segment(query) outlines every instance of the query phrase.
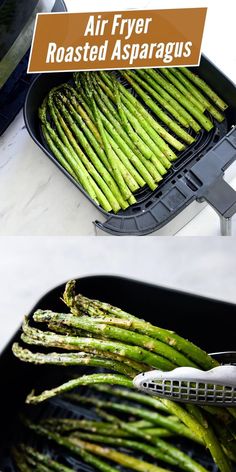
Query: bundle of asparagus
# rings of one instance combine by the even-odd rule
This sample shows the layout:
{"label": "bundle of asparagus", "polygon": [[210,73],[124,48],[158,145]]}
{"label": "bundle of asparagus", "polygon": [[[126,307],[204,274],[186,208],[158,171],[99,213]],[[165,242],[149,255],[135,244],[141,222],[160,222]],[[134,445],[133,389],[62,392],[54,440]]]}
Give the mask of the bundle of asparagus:
{"label": "bundle of asparagus", "polygon": [[[66,366],[75,365],[83,365],[102,368],[116,373],[108,373],[100,372],[73,378],[64,384],[36,395],[32,392],[27,398],[28,403],[37,403],[59,394],[63,394],[76,387],[99,384],[119,385],[130,389],[134,388],[132,380],[136,374],[155,368],[163,370],[169,370],[178,366],[185,366],[198,367],[206,370],[218,365],[216,361],[198,347],[169,330],[157,327],[122,310],[100,301],[90,299],[80,294],[75,294],[75,281],[69,281],[66,286],[64,294],[64,302],[70,308],[70,313],[57,313],[47,310],[37,310],[33,316],[34,322],[45,324],[47,330],[41,330],[30,325],[29,320],[25,318],[21,338],[24,343],[45,348],[50,348],[50,352],[32,352],[17,343],[13,345],[13,353],[23,361],[39,364],[48,364]],[[188,435],[195,438],[209,449],[215,462],[222,472],[231,472],[230,460],[236,460],[236,427],[235,422],[236,412],[234,408],[228,409],[211,407],[201,408],[192,405],[182,406],[166,399],[158,400],[142,395],[147,405],[158,406],[162,404],[169,414],[177,416]],[[143,409],[135,410],[135,414],[146,420],[148,416]],[[170,424],[162,421],[162,426]],[[57,352],[51,351],[59,348]]]}
{"label": "bundle of asparagus", "polygon": [[[221,123],[224,119],[222,112],[228,107],[206,83],[187,69],[182,69],[163,69],[159,71],[152,69],[132,71],[128,70],[119,73],[131,90],[127,89],[113,73],[101,72],[83,72],[74,74],[74,84],[67,83],[52,89],[41,105],[39,112],[43,134],[48,146],[58,161],[84,189],[92,199],[106,211],[117,213],[120,209],[124,210],[136,202],[135,192],[147,184],[151,190],[155,190],[178,156],[178,153],[194,142],[196,134],[203,128],[208,132],[213,128],[213,121],[206,116],[205,111]],[[133,95],[134,90],[138,98]]]}
{"label": "bundle of asparagus", "polygon": [[[203,443],[186,427],[174,416],[168,414],[168,410],[157,399],[154,403],[159,412],[157,414],[154,409],[142,408],[148,398],[144,395],[138,394],[126,389],[119,389],[105,388],[97,386],[96,390],[113,399],[113,402],[101,401],[92,391],[92,396],[82,397],[76,394],[67,396],[70,401],[89,406],[89,412],[91,416],[91,406],[99,419],[95,421],[85,419],[69,418],[65,417],[61,418],[45,418],[37,425],[27,420],[26,425],[37,434],[47,439],[51,439],[57,444],[79,456],[86,462],[95,466],[96,470],[113,472],[117,470],[108,464],[115,462],[132,470],[143,472],[164,472],[172,469],[172,465],[181,470],[200,472],[206,472],[205,468],[165,439],[169,437],[184,437],[191,441]],[[33,459],[40,463],[48,465],[51,471],[51,459],[46,463],[46,458],[27,446],[21,446],[17,457],[14,450],[14,455],[19,464],[20,471],[25,472],[20,466],[22,461],[26,463]],[[134,456],[135,451],[147,456],[147,460],[140,459]],[[148,420],[139,420],[140,412],[148,414]],[[114,410],[118,413],[114,416],[105,410]],[[60,470],[65,472],[62,465],[60,469],[52,466],[52,470]],[[126,403],[118,403],[120,397],[125,399]],[[123,414],[121,419],[119,416],[119,412]],[[107,466],[112,467],[107,470]]]}
{"label": "bundle of asparagus", "polygon": [[[199,443],[204,446],[204,441],[199,438],[175,416],[169,414],[168,408],[156,399],[124,389],[99,386],[95,386],[96,391],[109,399],[102,400],[93,392],[86,392],[86,396],[81,396],[77,394],[67,394],[67,400],[78,403],[83,406],[88,406],[90,418],[92,410],[96,415],[98,420],[70,418],[64,416],[55,418],[48,417],[36,425],[26,419],[26,425],[34,432],[79,456],[86,462],[95,466],[96,470],[112,472],[118,470],[108,465],[114,462],[131,470],[143,472],[165,472],[172,470],[172,465],[179,470],[197,472],[206,472],[205,468],[169,441],[173,439],[186,438],[190,441]],[[26,462],[33,458],[40,463],[45,464],[46,459],[42,454],[38,454],[26,445],[21,450],[20,461]],[[136,451],[148,458],[145,460],[134,457]],[[61,469],[52,466],[52,470],[59,470],[66,472],[61,464]],[[120,398],[124,399],[124,403],[120,403]],[[25,470],[19,466],[20,471],[25,472]],[[107,411],[115,411],[115,415]]]}

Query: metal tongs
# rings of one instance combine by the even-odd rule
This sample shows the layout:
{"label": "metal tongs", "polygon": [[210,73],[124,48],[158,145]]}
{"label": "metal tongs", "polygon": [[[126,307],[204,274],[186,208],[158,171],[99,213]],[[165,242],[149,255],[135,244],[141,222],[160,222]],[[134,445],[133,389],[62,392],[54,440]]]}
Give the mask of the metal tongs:
{"label": "metal tongs", "polygon": [[140,390],[148,394],[153,395],[178,402],[200,404],[198,405],[232,406],[236,406],[236,351],[231,351],[227,352],[219,352],[210,354],[213,358],[217,360],[221,365],[205,372],[197,368],[185,367],[180,367],[168,372],[163,372],[159,370],[155,370],[139,374],[133,380],[134,386]]}

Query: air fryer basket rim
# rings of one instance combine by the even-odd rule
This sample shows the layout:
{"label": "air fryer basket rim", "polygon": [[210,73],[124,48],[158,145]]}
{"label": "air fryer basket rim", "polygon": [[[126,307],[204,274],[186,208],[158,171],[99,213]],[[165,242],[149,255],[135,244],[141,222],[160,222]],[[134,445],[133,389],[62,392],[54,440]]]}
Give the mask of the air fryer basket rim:
{"label": "air fryer basket rim", "polygon": [[[147,286],[152,288],[161,290],[163,292],[177,295],[189,298],[194,298],[203,302],[215,302],[219,305],[229,307],[236,308],[236,304],[220,299],[192,292],[187,290],[183,290],[165,285],[156,284],[153,282],[145,281],[141,279],[137,279],[133,277],[112,274],[112,275],[104,273],[105,274],[99,273],[97,274],[85,275],[78,277],[73,277],[76,283],[76,287],[82,281],[94,281],[99,278],[100,279],[115,280],[124,282],[126,281],[142,286]],[[63,282],[54,286],[42,294],[28,311],[28,316],[32,315],[40,305],[42,301],[46,297],[55,291],[60,291],[63,293],[66,283],[71,279],[67,279]],[[1,354],[11,346],[19,332],[21,328],[21,323],[20,325],[11,337],[3,349],[0,353],[0,361],[1,359]],[[101,299],[100,301],[107,301]]]}

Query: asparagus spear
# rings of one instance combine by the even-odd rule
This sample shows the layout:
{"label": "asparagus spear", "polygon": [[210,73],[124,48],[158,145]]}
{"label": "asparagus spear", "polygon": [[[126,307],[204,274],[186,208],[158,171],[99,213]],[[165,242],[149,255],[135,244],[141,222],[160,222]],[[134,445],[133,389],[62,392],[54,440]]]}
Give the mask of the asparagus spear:
{"label": "asparagus spear", "polygon": [[47,438],[48,439],[52,440],[59,445],[69,450],[73,453],[79,456],[87,463],[93,466],[98,470],[102,472],[117,472],[117,469],[109,465],[105,462],[99,459],[79,446],[75,446],[71,441],[63,437],[58,434],[40,426],[34,424],[28,421],[27,424],[30,429],[34,431],[38,434]]}
{"label": "asparagus spear", "polygon": [[74,436],[76,439],[77,435],[82,439],[91,441],[100,442],[104,444],[110,444],[114,446],[118,446],[128,448],[132,450],[136,450],[141,452],[154,458],[155,459],[160,460],[167,463],[171,465],[178,465],[178,462],[172,457],[167,454],[165,454],[157,448],[141,442],[132,440],[130,439],[126,439],[119,437],[116,438],[107,436],[107,435],[103,436],[99,434],[95,434],[81,433],[80,431],[79,435],[77,432]]}
{"label": "asparagus spear", "polygon": [[[134,145],[130,139],[127,140],[128,136],[129,135],[125,135],[124,131],[121,125],[117,120],[110,112],[96,92],[94,92],[95,99],[100,109],[100,115],[106,129],[116,142],[120,148],[127,156],[147,182],[150,188],[154,189],[153,187],[154,183],[150,175],[148,175],[146,171],[144,175],[144,173],[142,164],[146,166],[147,159],[143,156],[140,163],[140,158],[137,160],[136,149],[133,149]],[[146,157],[149,156],[154,163],[159,173],[160,172],[158,180],[160,180],[160,174],[163,175],[166,173],[166,169],[164,167],[160,162],[156,161],[156,157],[149,150],[145,153]],[[158,158],[165,155],[160,151],[155,154],[159,157]],[[83,100],[83,104],[86,108],[86,105]],[[143,144],[142,151],[144,150],[144,142]],[[89,114],[88,106],[86,109]]]}
{"label": "asparagus spear", "polygon": [[39,111],[39,115],[41,120],[43,124],[44,129],[46,128],[47,133],[50,137],[53,142],[54,140],[54,144],[58,149],[59,151],[64,157],[68,162],[71,167],[78,178],[81,184],[90,196],[98,203],[98,201],[94,189],[94,185],[93,181],[87,172],[82,165],[82,164],[74,160],[71,154],[63,143],[59,138],[46,119],[46,100],[42,105]]}
{"label": "asparagus spear", "polygon": [[[102,110],[107,118],[109,117],[110,121],[118,132],[120,133],[120,135],[135,154],[135,162],[133,158],[131,161],[135,167],[138,165],[140,174],[148,184],[149,174],[153,177],[156,182],[160,182],[161,178],[160,174],[156,170],[153,164],[144,158],[142,154],[139,151],[123,129],[120,125],[113,114],[109,112],[105,105],[106,96],[104,93],[102,104],[103,107]],[[100,150],[99,142],[98,136],[100,137],[99,133],[94,133],[94,135],[86,125],[85,128],[85,132],[87,132],[87,136],[90,132],[89,139],[97,153],[97,145]],[[87,124],[91,122],[94,127],[94,124],[92,120],[85,110],[83,109],[83,111],[81,115],[82,119],[84,116],[84,120]],[[75,100],[78,98],[78,94],[75,90],[76,94],[76,97],[73,97],[73,104],[77,111],[78,102]],[[95,99],[97,96],[98,87],[95,93]],[[108,116],[106,115],[108,111]],[[138,156],[138,160],[136,159]]]}
{"label": "asparagus spear", "polygon": [[[137,128],[138,124],[148,134],[155,146],[155,156],[151,156],[151,162],[144,157],[139,148],[135,138],[131,139],[130,132],[128,132],[128,128],[132,127],[124,114],[125,123],[121,128],[120,123],[117,119],[117,113],[112,104],[115,99],[109,88],[104,83],[103,85],[107,91],[107,96],[104,92],[101,83],[101,79],[99,75],[97,78],[97,98],[100,108],[116,129],[116,130],[120,132],[122,137],[126,143],[133,151],[150,172],[151,174],[152,166],[149,164],[154,164],[158,169],[157,163],[158,159],[165,157],[166,153],[161,150],[160,141],[164,143],[164,147],[166,147],[165,143],[138,110],[135,111],[135,117],[131,111],[132,105],[123,95],[120,89],[121,84],[117,81],[115,81],[116,85],[117,86],[122,104],[126,111],[128,110],[133,118],[133,123]],[[172,160],[176,158],[175,154],[169,148],[168,159]]]}
{"label": "asparagus spear", "polygon": [[65,336],[49,332],[41,331],[37,329],[30,327],[24,321],[23,328],[22,340],[28,344],[38,345],[50,347],[57,347],[69,350],[86,351],[88,349],[94,349],[100,352],[111,352],[131,359],[138,362],[145,363],[149,366],[159,368],[163,370],[170,370],[174,367],[173,363],[166,359],[141,347],[129,345],[119,342],[109,340],[105,340],[97,338],[91,338],[71,336]]}
{"label": "asparagus spear", "polygon": [[[213,127],[211,120],[210,120],[202,113],[197,109],[194,108],[192,111],[193,114],[198,121],[207,131],[210,131]],[[129,74],[139,83],[144,87],[144,85],[147,90],[147,87],[149,91],[154,98],[156,98],[156,93],[152,88],[147,85],[145,81],[141,80],[138,76],[134,74],[130,71]],[[197,132],[202,128],[194,121],[193,123],[192,123],[194,127],[193,129]]]}
{"label": "asparagus spear", "polygon": [[94,397],[84,397],[77,394],[70,394],[67,398],[82,404],[89,405],[93,405],[101,409],[115,410],[121,413],[125,413],[151,421],[152,423],[165,428],[178,435],[183,436],[194,441],[204,444],[204,442],[192,431],[187,427],[181,423],[176,422],[168,418],[168,417],[155,412],[154,411],[121,403],[112,402],[99,400],[98,398]]}
{"label": "asparagus spear", "polygon": [[79,178],[78,177],[74,171],[71,166],[64,157],[63,155],[56,146],[50,136],[45,125],[42,125],[42,129],[43,135],[48,146],[55,156],[58,161],[62,166],[75,180],[79,182]]}
{"label": "asparagus spear", "polygon": [[188,69],[186,67],[182,67],[184,68],[181,68],[182,72],[195,83],[198,87],[202,89],[206,95],[208,95],[211,99],[221,110],[225,110],[226,109],[228,105],[208,86],[201,78],[194,74]]}
{"label": "asparagus spear", "polygon": [[[152,83],[149,76],[145,75],[145,71],[141,70],[141,74],[137,75],[138,74],[133,71],[129,71],[129,75],[151,95],[155,98],[155,100],[161,104],[163,108],[165,108],[177,121],[181,125],[185,127],[185,128],[189,128],[189,121],[185,119],[185,117],[178,111],[172,105],[172,100],[166,100],[161,93],[157,92],[156,87],[151,87]],[[196,131],[200,131],[200,128],[196,123]],[[143,78],[146,80],[142,80],[142,73],[144,73]]]}
{"label": "asparagus spear", "polygon": [[[189,124],[196,132],[199,130],[199,126],[190,113],[172,96],[162,87],[152,78],[152,74],[153,70],[151,70],[147,69],[147,70],[138,69],[137,68],[136,73],[140,76],[154,88],[166,101],[171,103],[172,107],[174,107],[177,112],[182,115]],[[201,111],[204,112],[204,109]]]}
{"label": "asparagus spear", "polygon": [[[127,154],[129,158],[135,165],[134,158],[137,159],[137,155],[139,158],[138,162],[143,164],[148,170],[149,176],[143,174],[139,165],[140,175],[141,173],[146,180],[150,187],[150,189],[153,184],[152,178],[150,181],[150,175],[156,179],[154,180],[158,182],[163,178],[161,176],[165,174],[166,170],[159,160],[160,157],[165,155],[160,151],[154,156],[153,154],[150,161],[143,156],[141,152],[137,152],[137,148],[134,143],[130,140],[129,136],[125,133],[118,120],[109,112],[108,108],[104,107],[103,103],[97,95],[97,102],[99,99],[99,106],[102,110],[101,117],[103,119],[104,123],[110,134],[112,134],[123,151],[127,150]],[[83,102],[84,107],[89,115],[90,111],[86,103]],[[155,175],[153,175],[153,165],[154,166]]]}
{"label": "asparagus spear", "polygon": [[[140,113],[147,121],[157,132],[160,136],[158,143],[161,150],[165,153],[167,157],[173,160],[175,155],[173,157],[172,151],[168,145],[169,144],[179,151],[183,150],[185,147],[185,145],[179,141],[157,122],[136,98],[121,84],[118,85],[122,93],[122,101],[124,95],[126,99],[124,102],[127,106],[130,106],[130,111],[134,113],[140,112]],[[103,80],[101,82],[101,86],[105,92],[109,92],[109,75],[101,71],[100,70],[100,75]]]}
{"label": "asparagus spear", "polygon": [[[70,96],[70,102],[64,95],[61,98],[63,102],[67,104],[72,118],[78,123],[83,133],[78,133],[78,130],[76,130],[77,137],[83,146],[83,144],[90,149],[89,156],[92,162],[96,164],[97,169],[104,177],[112,192],[122,208],[122,209],[126,209],[128,206],[127,202],[123,199],[122,195],[112,175],[112,168],[98,139],[97,138],[97,133],[100,138],[100,135],[95,127],[95,131],[92,127],[95,125],[91,122],[92,126],[88,127],[87,124],[90,120],[86,112],[82,111],[82,107],[75,101],[75,97]],[[91,150],[91,146],[93,146],[95,153]],[[90,130],[91,127],[93,129],[93,134]]]}
{"label": "asparagus spear", "polygon": [[48,455],[40,453],[38,451],[31,447],[26,445],[21,445],[21,448],[23,451],[25,453],[30,457],[35,460],[35,462],[47,467],[50,470],[54,470],[60,472],[71,472],[74,470],[54,460]]}
{"label": "asparagus spear", "polygon": [[[79,317],[68,314],[61,314],[52,312],[48,310],[44,311],[42,310],[38,310],[34,313],[33,317],[36,322],[55,322],[59,324],[63,324],[75,328],[79,328],[89,332],[120,341],[128,344],[132,344],[143,348],[160,355],[172,362],[172,366],[176,365],[183,366],[190,366],[195,367],[196,365],[187,359],[187,358],[170,346],[146,335],[133,332],[119,327],[107,325],[108,324],[102,322],[102,320],[98,323],[92,318],[85,316],[81,316]],[[165,365],[163,362],[163,368]]]}
{"label": "asparagus spear", "polygon": [[[79,146],[76,140],[62,117],[59,112],[60,109],[64,117],[69,123],[72,131],[75,131],[75,126],[73,120],[67,112],[65,107],[61,106],[61,102],[57,99],[58,110],[55,105],[51,104],[51,113],[53,113],[55,123],[60,122],[62,135],[61,137],[67,137],[68,142],[67,146],[70,150],[71,153],[75,152],[79,159],[83,164],[89,173],[94,179],[101,190],[97,192],[97,197],[102,207],[107,211],[113,210],[116,214],[120,209],[121,207],[110,189],[111,185],[111,180],[109,175],[101,164],[100,167],[95,157],[92,164]],[[85,151],[89,154],[89,143],[86,143]],[[74,135],[77,137],[77,134]]]}
{"label": "asparagus spear", "polygon": [[128,134],[135,144],[140,150],[147,159],[151,159],[153,156],[158,155],[161,163],[168,169],[172,166],[169,161],[160,151],[160,150],[155,143],[146,132],[140,124],[138,120],[129,111],[122,102],[121,100],[119,88],[116,80],[113,79],[114,95],[119,114],[121,119],[121,123],[127,131]]}
{"label": "asparagus spear", "polygon": [[[122,349],[118,349],[122,354],[118,354],[113,347],[113,345],[109,346],[106,342],[102,347],[102,357],[117,361],[131,367],[135,371],[142,372],[147,370],[147,365],[141,362],[136,361],[132,358],[124,356]],[[43,335],[46,334],[49,342],[53,344],[53,337],[54,333],[48,332],[43,332],[35,328],[33,328],[29,325],[29,321],[27,317],[25,317],[22,327],[23,329],[23,333],[22,337],[25,339],[28,344],[43,345]],[[70,349],[70,345],[73,350],[85,352],[92,354],[96,356],[101,356],[100,342],[97,340],[96,346],[91,342],[86,343],[87,339],[85,337],[84,347],[83,351],[81,348],[80,343],[81,338],[74,336],[73,339],[69,340],[69,346],[65,349]],[[56,341],[60,343],[57,347],[63,347],[63,340],[68,340],[68,335],[66,336],[60,336]],[[117,348],[123,347],[124,345],[120,343]]]}
{"label": "asparagus spear", "polygon": [[202,113],[206,110],[206,106],[204,105],[191,94],[188,89],[187,89],[170,73],[170,69],[162,68],[161,74],[159,70],[148,69],[147,72],[155,81],[169,93],[187,109],[191,113],[194,109],[198,109]]}
{"label": "asparagus spear", "polygon": [[86,366],[99,367],[118,372],[132,378],[137,374],[137,371],[128,366],[116,361],[97,357],[91,354],[87,354],[82,352],[78,353],[61,353],[59,354],[54,352],[49,354],[35,353],[32,352],[27,349],[23,349],[18,343],[14,343],[12,349],[14,355],[24,362],[30,362],[36,364],[44,364],[66,366],[80,366],[78,365]]}
{"label": "asparagus spear", "polygon": [[[192,114],[204,128],[208,131],[210,131],[213,127],[213,123],[202,113],[198,110],[198,108],[193,107],[191,103],[189,101],[188,104],[187,108],[190,112],[190,108]],[[196,122],[194,122],[194,128],[197,133],[201,128],[200,126],[196,126]],[[152,91],[152,95],[156,98],[156,94]],[[146,82],[142,81],[142,86],[144,82],[145,83]],[[137,76],[135,76],[135,77],[138,81]],[[128,73],[131,74],[131,72]],[[151,90],[153,90],[152,87]],[[140,78],[139,81],[140,83]]]}
{"label": "asparagus spear", "polygon": [[157,398],[147,395],[131,390],[117,388],[106,386],[101,385],[97,385],[93,387],[93,388],[98,391],[103,393],[107,393],[108,395],[122,397],[120,398],[124,398],[127,400],[133,400],[134,402],[144,404],[155,408],[161,411],[167,412],[168,410],[164,404]]}
{"label": "asparagus spear", "polygon": [[67,418],[48,418],[43,420],[40,424],[52,430],[62,434],[70,434],[76,431],[80,431],[80,430],[92,433],[101,434],[110,436],[115,437],[130,437],[129,433],[122,430],[116,425],[110,424],[106,422],[88,420],[82,419],[82,420]]}
{"label": "asparagus spear", "polygon": [[91,315],[105,317],[110,314],[116,317],[125,319],[130,322],[130,329],[160,340],[173,347],[177,350],[184,353],[185,355],[199,366],[207,370],[217,366],[219,364],[205,352],[190,342],[171,331],[157,327],[118,308],[106,303],[95,300],[95,301],[74,293],[75,285],[75,281],[69,281],[66,286],[63,297],[64,301],[74,314],[80,315],[82,310]]}
{"label": "asparagus spear", "polygon": [[110,163],[115,177],[115,179],[125,200],[128,200],[132,195],[129,189],[126,184],[119,167],[119,161],[116,155],[112,149],[106,135],[100,115],[98,111],[96,103],[94,99],[93,93],[93,89],[90,83],[86,84],[85,81],[86,93],[90,101],[96,122],[99,131],[102,139],[105,152]]}
{"label": "asparagus spear", "polygon": [[185,142],[188,144],[192,144],[195,140],[194,138],[185,131],[174,121],[170,117],[164,113],[161,109],[139,86],[130,76],[129,72],[125,71],[121,71],[122,76],[131,84],[134,89],[147,105],[173,132]]}
{"label": "asparagus spear", "polygon": [[173,74],[179,82],[183,84],[183,86],[191,92],[193,96],[195,96],[217,120],[217,121],[221,122],[225,119],[224,115],[211,104],[206,98],[185,75],[179,70],[171,69],[171,70]]}
{"label": "asparagus spear", "polygon": [[115,416],[110,414],[108,415],[99,410],[98,414],[102,417],[109,418],[109,421],[111,421],[115,424],[119,425],[122,429],[128,432],[133,435],[133,437],[141,438],[141,441],[145,441],[155,447],[166,455],[167,455],[174,459],[178,462],[178,466],[184,470],[191,472],[206,472],[206,469],[191,458],[176,447],[168,443],[164,440],[160,438],[157,438],[145,433],[141,430],[131,425],[131,424],[121,420]]}
{"label": "asparagus spear", "polygon": [[31,472],[31,469],[27,463],[26,459],[25,458],[16,447],[13,447],[11,451],[12,452],[13,458],[18,470],[21,472]]}
{"label": "asparagus spear", "polygon": [[108,459],[135,471],[138,472],[168,472],[168,470],[158,466],[156,466],[143,460],[137,459],[134,457],[127,454],[122,453],[114,449],[109,448],[100,446],[96,444],[87,442],[75,437],[70,438],[71,443],[84,449],[94,454]]}
{"label": "asparagus spear", "polygon": [[[129,179],[130,180],[127,180],[128,185],[131,181],[132,186],[130,187],[132,191],[138,190],[137,189],[139,185],[143,186],[145,183],[144,181],[133,165],[125,154],[121,152],[121,151],[114,141],[110,135],[106,133],[106,136],[111,145],[112,143],[113,145],[113,149],[115,153],[119,158],[121,162],[120,165],[121,170],[124,169],[130,174]],[[94,93],[95,95],[95,90]],[[71,106],[70,109],[71,111]],[[121,165],[122,162],[122,167]]]}
{"label": "asparagus spear", "polygon": [[35,395],[33,390],[26,398],[26,403],[32,404],[36,404],[58,395],[62,394],[80,386],[84,386],[91,385],[97,383],[106,383],[111,385],[115,384],[116,385],[121,385],[132,388],[132,381],[128,379],[124,376],[116,374],[93,374],[89,375],[85,375],[75,379],[73,379],[57,387],[50,390],[46,390],[39,395]]}

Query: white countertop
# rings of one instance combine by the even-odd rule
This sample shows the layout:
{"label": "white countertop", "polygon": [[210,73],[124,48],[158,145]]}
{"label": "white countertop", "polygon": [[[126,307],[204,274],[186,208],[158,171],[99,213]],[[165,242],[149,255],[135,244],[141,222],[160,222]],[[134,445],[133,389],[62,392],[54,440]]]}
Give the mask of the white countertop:
{"label": "white countertop", "polygon": [[100,238],[92,237],[88,238],[80,237],[2,237],[0,247],[0,315],[1,319],[0,338],[0,352],[20,325],[24,314],[28,313],[35,304],[47,291],[69,279],[92,275],[109,274],[126,276],[136,279],[207,296],[236,303],[236,277],[235,273],[236,259],[235,242],[234,238],[175,238],[171,237],[161,238],[154,237],[146,238],[121,238],[110,237]]}
{"label": "white countertop", "polygon": [[[0,235],[94,235],[94,229],[92,223],[95,219],[102,220],[101,214],[93,206],[67,179],[33,142],[25,129],[21,111],[14,121],[0,139]],[[131,0],[104,1],[87,0],[81,7],[81,2],[76,0],[65,0],[69,11],[89,11],[134,8],[154,8],[185,7],[191,3],[191,7],[200,6],[208,6],[208,11],[202,51],[236,83],[236,52],[234,36],[236,12],[236,3],[231,0],[225,0],[223,4],[214,0],[201,0],[189,2],[189,0]],[[207,207],[178,233],[178,235],[219,235],[219,225],[218,218],[212,209]],[[236,166],[230,178],[230,183],[236,188]],[[236,234],[236,224],[233,224],[233,233]]]}

